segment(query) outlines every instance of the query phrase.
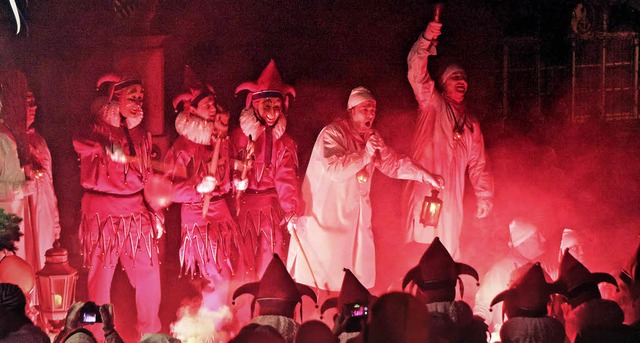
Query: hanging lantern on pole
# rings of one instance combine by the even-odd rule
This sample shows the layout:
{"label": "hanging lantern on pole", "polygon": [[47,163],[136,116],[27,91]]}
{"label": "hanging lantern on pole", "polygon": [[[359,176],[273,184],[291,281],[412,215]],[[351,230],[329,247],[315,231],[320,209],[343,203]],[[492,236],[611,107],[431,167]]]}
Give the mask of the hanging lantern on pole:
{"label": "hanging lantern on pole", "polygon": [[66,250],[60,247],[60,242],[56,240],[52,248],[46,251],[45,256],[45,264],[43,268],[36,273],[39,301],[40,320],[49,331],[54,333],[61,330],[64,325],[65,320],[68,310],[75,299],[76,283],[78,277],[77,271],[68,265],[68,254]]}
{"label": "hanging lantern on pole", "polygon": [[425,196],[420,217],[420,223],[425,226],[437,227],[442,207],[442,200],[438,198],[439,191],[436,189],[431,189],[431,196]]}

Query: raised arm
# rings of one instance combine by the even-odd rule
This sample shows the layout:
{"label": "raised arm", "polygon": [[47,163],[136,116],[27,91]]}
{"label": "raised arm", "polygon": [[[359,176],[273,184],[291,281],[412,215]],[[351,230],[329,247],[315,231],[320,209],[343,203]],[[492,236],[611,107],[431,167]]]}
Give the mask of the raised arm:
{"label": "raised arm", "polygon": [[407,59],[408,67],[408,80],[412,87],[416,100],[421,108],[428,106],[436,90],[434,81],[430,76],[427,69],[428,63],[428,57],[431,55],[436,55],[436,48],[430,43],[439,36],[442,24],[434,22],[430,22],[425,30],[411,48]]}

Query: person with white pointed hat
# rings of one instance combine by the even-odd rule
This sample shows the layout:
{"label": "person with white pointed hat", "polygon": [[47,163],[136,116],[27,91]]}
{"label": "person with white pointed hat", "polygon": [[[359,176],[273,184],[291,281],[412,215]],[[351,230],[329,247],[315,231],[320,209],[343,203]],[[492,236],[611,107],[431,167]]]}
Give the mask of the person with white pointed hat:
{"label": "person with white pointed hat", "polygon": [[351,92],[346,105],[347,116],[339,118],[323,128],[315,142],[302,187],[305,204],[304,215],[298,221],[296,233],[300,241],[292,240],[287,261],[288,268],[297,281],[309,285],[315,285],[324,290],[339,291],[342,280],[342,268],[348,268],[368,290],[375,285],[376,260],[371,218],[372,210],[370,197],[371,177],[376,169],[391,178],[418,181],[439,189],[444,186],[444,180],[413,162],[410,158],[400,155],[387,145],[373,125],[376,116],[377,102],[371,92],[364,87],[356,87]]}
{"label": "person with white pointed hat", "polygon": [[419,113],[409,155],[423,167],[442,176],[447,182],[447,186],[440,194],[443,203],[439,221],[436,227],[426,226],[420,222],[423,199],[432,192],[428,184],[410,182],[405,186],[403,203],[406,207],[407,243],[429,244],[437,235],[454,258],[460,258],[460,238],[463,221],[463,200],[467,172],[477,200],[477,218],[488,217],[493,205],[494,186],[492,176],[489,170],[485,151],[484,140],[478,119],[468,110],[464,100],[468,88],[467,73],[459,66],[451,63],[447,66],[437,79],[432,78],[428,71],[428,61],[430,56],[436,55],[436,47],[432,42],[438,38],[442,29],[442,23],[430,22],[411,49],[408,56],[408,78],[419,106]]}
{"label": "person with white pointed hat", "polygon": [[275,62],[271,60],[257,80],[243,83],[236,88],[236,93],[247,90],[246,106],[239,115],[240,127],[230,133],[233,146],[232,156],[241,161],[251,161],[252,168],[246,163],[235,174],[234,183],[238,200],[236,204],[241,234],[252,248],[254,255],[250,263],[249,277],[254,279],[263,273],[273,254],[277,253],[285,259],[290,238],[287,228],[295,227],[297,219],[304,207],[300,193],[298,178],[298,159],[296,142],[285,132],[287,121],[286,112],[289,106],[289,98],[296,95],[293,87],[283,83]]}

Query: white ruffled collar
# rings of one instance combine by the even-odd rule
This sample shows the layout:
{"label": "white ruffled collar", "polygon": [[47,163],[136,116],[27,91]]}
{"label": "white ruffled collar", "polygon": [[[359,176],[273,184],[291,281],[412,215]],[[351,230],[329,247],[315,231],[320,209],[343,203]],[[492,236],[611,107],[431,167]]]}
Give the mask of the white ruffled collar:
{"label": "white ruffled collar", "polygon": [[211,138],[214,126],[214,123],[205,120],[195,115],[187,115],[183,112],[180,112],[175,121],[175,126],[178,133],[194,143],[206,145],[211,144]]}
{"label": "white ruffled collar", "polygon": [[[109,102],[104,105],[99,112],[99,116],[102,121],[107,124],[116,127],[121,127],[121,115],[119,111],[119,106],[117,102]],[[136,116],[126,118],[126,122],[127,128],[131,129],[139,125],[142,120],[144,115],[141,110]]]}
{"label": "white ruffled collar", "polygon": [[[242,131],[247,136],[251,135],[252,139],[255,140],[265,131],[265,127],[258,119],[253,108],[249,107],[242,110],[239,120]],[[284,133],[286,129],[286,118],[283,113],[278,119],[273,127],[273,131],[272,131],[274,139],[279,139]]]}

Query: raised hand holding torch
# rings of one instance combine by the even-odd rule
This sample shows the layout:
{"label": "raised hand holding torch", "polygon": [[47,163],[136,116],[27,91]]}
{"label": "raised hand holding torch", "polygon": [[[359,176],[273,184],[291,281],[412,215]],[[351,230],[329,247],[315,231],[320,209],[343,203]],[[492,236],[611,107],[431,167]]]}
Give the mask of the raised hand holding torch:
{"label": "raised hand holding torch", "polygon": [[428,49],[429,51],[433,47],[435,48],[438,44],[438,36],[440,35],[441,31],[442,24],[440,22],[441,12],[444,7],[442,3],[436,3],[434,6],[434,13],[433,20],[428,26],[424,34],[424,38],[430,41]]}

